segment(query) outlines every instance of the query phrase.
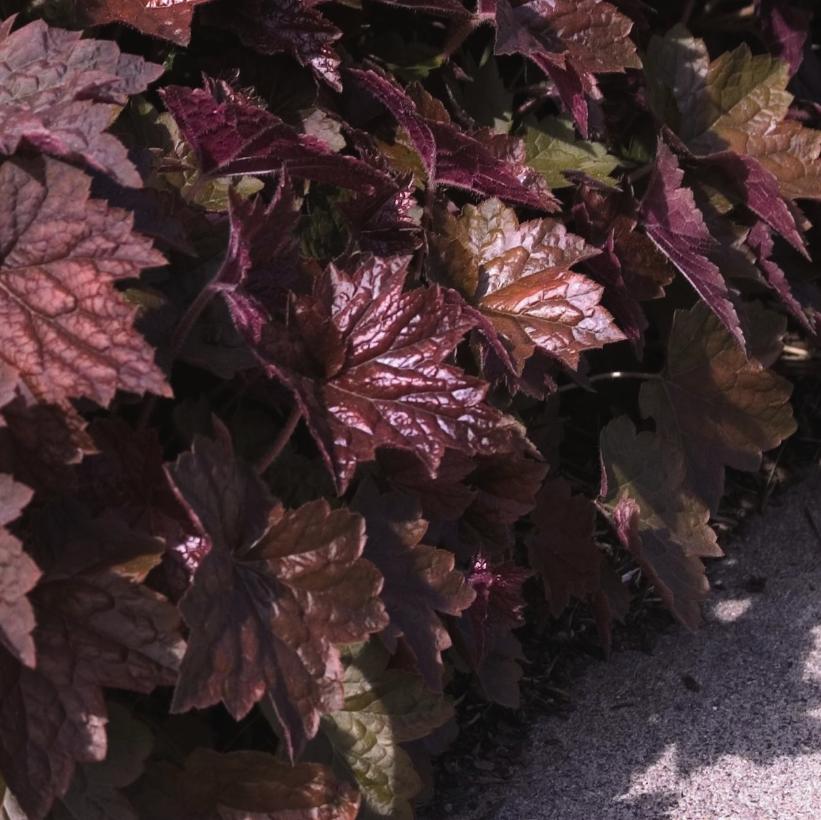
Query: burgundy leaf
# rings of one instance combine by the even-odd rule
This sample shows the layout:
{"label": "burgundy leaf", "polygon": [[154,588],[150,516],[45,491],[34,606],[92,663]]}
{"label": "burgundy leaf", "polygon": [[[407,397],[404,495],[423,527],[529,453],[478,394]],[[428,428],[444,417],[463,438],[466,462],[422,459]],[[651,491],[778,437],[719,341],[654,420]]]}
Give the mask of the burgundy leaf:
{"label": "burgundy leaf", "polygon": [[31,596],[38,622],[34,634],[37,656],[36,668],[29,670],[0,648],[0,765],[7,783],[29,818],[44,819],[54,799],[63,795],[69,787],[76,763],[102,761],[106,755],[106,710],[101,687],[114,687],[148,694],[157,686],[174,683],[184,649],[177,610],[141,583],[148,568],[158,561],[158,554],[141,556],[144,539],[123,532],[113,533],[113,544],[103,544],[94,539],[100,529],[77,529],[75,520],[60,519],[59,527],[47,511],[38,513],[37,544],[39,561],[45,572]]}
{"label": "burgundy leaf", "polygon": [[719,557],[723,554],[717,544],[715,534],[708,525],[710,510],[687,486],[687,466],[685,456],[675,441],[649,431],[638,432],[628,417],[620,416],[609,423],[601,433],[601,458],[603,466],[603,502],[611,511],[615,527],[622,542],[638,561],[673,614],[688,628],[695,629],[701,621],[700,605],[709,587],[700,557]]}
{"label": "burgundy leaf", "polygon": [[724,466],[750,471],[759,469],[763,451],[774,448],[795,431],[795,423],[789,402],[791,386],[785,379],[763,368],[759,362],[747,357],[746,352],[703,305],[698,304],[689,311],[676,311],[668,343],[666,366],[660,378],[642,385],[639,400],[642,413],[655,419],[657,432],[685,455],[689,488],[715,510],[723,490]]}
{"label": "burgundy leaf", "polygon": [[754,251],[758,266],[763,273],[769,285],[778,295],[784,305],[797,320],[811,333],[815,333],[815,323],[807,314],[793,292],[786,274],[772,258],[774,243],[769,229],[763,222],[759,221],[750,229],[745,243]]}
{"label": "burgundy leaf", "polygon": [[284,309],[289,289],[297,289],[299,285],[299,259],[296,230],[300,216],[294,206],[294,198],[287,174],[283,173],[274,197],[267,207],[261,198],[246,200],[231,194],[230,224],[231,231],[228,249],[221,267],[209,287],[220,292],[227,304],[235,326],[256,342],[260,339],[263,326],[269,316]]}
{"label": "burgundy leaf", "polygon": [[412,180],[394,190],[385,189],[370,195],[363,193],[340,205],[340,210],[349,224],[352,236],[357,238],[360,250],[379,256],[407,255],[413,253],[422,243],[419,219],[413,212],[418,210],[414,196],[415,187]]}
{"label": "burgundy leaf", "polygon": [[423,163],[429,179],[434,181],[437,177],[436,166],[437,145],[430,127],[423,117],[418,114],[414,101],[392,80],[371,70],[350,69],[347,73],[353,78],[356,84],[381,103],[392,115],[400,126],[406,130]]}
{"label": "burgundy leaf", "polygon": [[15,370],[19,378],[39,400],[64,405],[69,398],[87,397],[107,406],[117,389],[170,396],[170,389],[154,360],[154,351],[132,326],[135,311],[114,288],[114,282],[139,276],[141,268],[165,263],[147,240],[132,231],[132,215],[89,197],[90,178],[79,170],[47,158],[10,160],[0,166],[0,360]]}
{"label": "burgundy leaf", "polygon": [[701,603],[707,596],[709,588],[703,564],[697,556],[686,554],[679,544],[674,541],[666,530],[652,529],[642,530],[640,524],[640,506],[626,493],[619,500],[613,511],[614,526],[623,545],[633,556],[645,572],[661,598],[674,615],[687,627],[693,631],[702,623]]}
{"label": "burgundy leaf", "polygon": [[509,562],[493,565],[480,554],[473,562],[468,581],[477,593],[473,604],[455,625],[461,652],[474,670],[484,691],[488,698],[509,708],[519,708],[519,680],[523,674],[519,662],[524,659],[519,642],[510,631],[524,624],[522,585],[531,572]]}
{"label": "burgundy leaf", "polygon": [[187,514],[174,494],[164,472],[162,448],[156,430],[135,430],[118,419],[99,419],[92,424],[89,431],[96,453],[86,457],[77,469],[80,495],[93,514],[115,514],[133,529],[160,539],[172,550],[190,531]]}
{"label": "burgundy leaf", "polygon": [[437,613],[458,615],[473,603],[475,594],[462,573],[454,568],[455,560],[453,553],[421,543],[429,524],[421,517],[418,503],[410,497],[399,493],[380,494],[374,485],[370,482],[361,484],[352,504],[366,519],[367,542],[364,555],[373,562],[383,575],[385,580],[382,596],[391,622],[380,635],[391,653],[396,652],[397,638],[402,636],[415,657],[419,671],[431,689],[441,692],[443,669],[441,653],[451,645],[450,638]]}
{"label": "burgundy leaf", "polygon": [[640,64],[635,47],[629,37],[633,22],[609,3],[598,0],[532,0],[514,6],[506,0],[496,0],[496,34],[495,53],[500,55],[519,54],[530,59],[553,80],[565,105],[573,116],[583,136],[587,139],[588,115],[586,98],[599,96],[594,73],[622,72],[627,68],[639,68]]}
{"label": "burgundy leaf", "polygon": [[528,554],[531,567],[541,576],[550,610],[554,617],[558,617],[570,602],[571,596],[579,600],[586,600],[599,591],[602,555],[594,540],[596,510],[592,502],[583,495],[572,495],[568,483],[560,478],[553,478],[544,484],[531,517],[536,528],[528,543]]}
{"label": "burgundy leaf", "polygon": [[476,457],[474,468],[464,481],[476,493],[459,521],[458,553],[462,558],[469,550],[472,555],[478,551],[490,559],[495,560],[514,545],[513,525],[532,510],[536,503],[536,497],[548,468],[544,462],[533,458],[521,448]]}
{"label": "burgundy leaf", "polygon": [[384,448],[379,451],[377,460],[383,474],[392,486],[416,498],[421,506],[422,514],[427,518],[453,522],[460,518],[476,496],[476,492],[463,481],[474,469],[474,459],[453,450],[446,450],[435,477],[431,478],[422,461],[409,451]]}
{"label": "burgundy leaf", "polygon": [[800,67],[803,59],[805,44],[808,36],[812,13],[809,9],[800,8],[788,0],[756,0],[755,7],[762,25],[767,45],[773,54],[785,61],[789,65],[791,75],[795,74]]}
{"label": "burgundy leaf", "polygon": [[84,161],[94,168],[106,172],[125,185],[140,187],[142,183],[123,146],[115,137],[105,132],[128,97],[141,92],[162,73],[163,67],[146,62],[140,57],[122,54],[114,42],[81,39],[81,33],[51,27],[37,19],[0,40],[0,153],[12,155],[23,142],[42,152],[74,161]]}
{"label": "burgundy leaf", "polygon": [[107,755],[104,761],[77,766],[70,789],[52,811],[52,820],[75,820],[78,816],[88,820],[138,820],[134,807],[122,790],[140,778],[144,772],[146,760],[152,752],[154,736],[146,724],[133,718],[128,709],[116,703],[108,702]]}
{"label": "burgundy leaf", "polygon": [[271,113],[234,93],[225,85],[213,84],[205,89],[192,89],[180,86],[168,86],[162,90],[163,100],[177,122],[184,137],[195,151],[202,171],[207,174],[217,176],[270,173],[284,169],[292,176],[370,193],[392,184],[390,179],[367,164],[353,157],[340,155],[319,139],[301,133]]}
{"label": "burgundy leaf", "polygon": [[430,184],[441,183],[487,196],[497,196],[506,201],[546,211],[558,210],[558,205],[540,175],[526,165],[523,147],[517,156],[510,148],[511,141],[508,137],[483,132],[467,133],[453,125],[443,105],[418,85],[413,88],[413,98],[394,82],[373,71],[350,70],[350,75],[358,85],[382,104],[408,133],[412,144],[422,161]]}
{"label": "burgundy leaf", "polygon": [[648,326],[648,322],[639,302],[632,293],[626,281],[621,261],[616,253],[614,235],[611,234],[599,255],[586,261],[586,267],[596,281],[605,287],[602,304],[609,309],[621,330],[634,347],[639,358],[643,357],[644,341],[644,333]]}
{"label": "burgundy leaf", "polygon": [[272,506],[264,486],[251,469],[235,458],[227,432],[222,428],[217,441],[198,438],[191,452],[183,454],[168,471],[179,494],[211,548],[196,567],[192,585],[179,605],[191,633],[171,709],[176,712],[223,703],[236,720],[241,718],[264,697],[278,718],[289,756],[295,757],[318,729],[320,715],[342,704],[341,665],[335,644],[361,640],[386,626],[387,618],[378,596],[383,580],[373,565],[360,557],[364,546],[364,521],[346,509],[332,510],[323,498],[291,511]]}
{"label": "burgundy leaf", "polygon": [[18,661],[29,667],[35,667],[35,653],[34,642],[31,634],[35,624],[34,614],[27,595],[37,582],[41,574],[35,562],[23,551],[21,542],[6,529],[6,525],[14,521],[29,502],[33,494],[29,488],[16,482],[8,475],[0,474],[0,644]]}
{"label": "burgundy leaf", "polygon": [[232,3],[220,3],[209,9],[205,18],[210,24],[233,31],[245,45],[263,54],[285,53],[290,55],[337,91],[341,91],[342,87],[339,70],[340,58],[334,49],[334,43],[341,37],[342,32],[314,8],[316,4],[307,0],[240,0]]}
{"label": "burgundy leaf", "polygon": [[276,324],[268,326],[258,353],[268,370],[293,390],[311,432],[342,493],[346,489],[359,462],[373,460],[377,447],[387,446],[414,451],[434,477],[447,447],[470,454],[493,452],[520,438],[520,429],[516,423],[485,402],[488,385],[444,361],[477,320],[456,294],[433,286],[403,292],[408,259],[364,259],[350,273],[331,266],[318,281],[314,295],[296,300],[288,329]]}
{"label": "burgundy leaf", "polygon": [[744,339],[737,314],[729,298],[727,286],[718,268],[705,256],[716,243],[706,227],[703,216],[696,206],[692,191],[682,185],[683,174],[674,155],[661,139],[658,144],[657,155],[651,178],[641,204],[642,225],[648,236],[690,282],[703,301],[716,315],[738,342],[743,345]]}
{"label": "burgundy leaf", "polygon": [[485,196],[496,197],[508,202],[550,212],[558,210],[558,202],[548,189],[542,177],[526,165],[523,146],[518,148],[514,144],[512,152],[507,151],[511,143],[520,142],[503,135],[493,135],[489,132],[466,133],[451,124],[429,121],[429,125],[437,145],[437,182],[466,190]]}
{"label": "burgundy leaf", "polygon": [[589,242],[601,248],[608,246],[612,234],[613,251],[617,256],[625,283],[632,297],[639,301],[656,299],[664,296],[664,289],[674,278],[675,270],[667,258],[650,239],[638,230],[639,204],[630,192],[606,190],[583,184],[578,189],[578,199],[572,210],[577,231]]}
{"label": "burgundy leaf", "polygon": [[84,0],[81,9],[81,16],[85,26],[104,25],[110,23],[124,23],[137,29],[142,33],[163,39],[185,47],[190,41],[192,19],[195,7],[210,0]]}
{"label": "burgundy leaf", "polygon": [[469,16],[469,12],[465,6],[458,0],[377,0],[380,2],[392,6],[431,14],[459,20]]}
{"label": "burgundy leaf", "polygon": [[803,237],[787,204],[780,194],[778,180],[754,157],[727,152],[721,152],[701,161],[706,165],[718,169],[726,179],[731,190],[742,200],[749,210],[777,232],[795,248],[799,253],[808,258],[806,247]]}

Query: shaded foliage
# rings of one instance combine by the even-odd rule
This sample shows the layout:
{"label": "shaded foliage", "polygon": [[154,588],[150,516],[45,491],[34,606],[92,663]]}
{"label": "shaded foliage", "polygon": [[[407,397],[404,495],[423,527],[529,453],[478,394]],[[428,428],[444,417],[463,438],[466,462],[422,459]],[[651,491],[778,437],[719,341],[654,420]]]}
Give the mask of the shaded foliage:
{"label": "shaded foliage", "polygon": [[0,768],[4,816],[30,818],[410,818],[423,782],[421,761],[453,727],[453,694],[466,685],[503,707],[517,708],[525,658],[516,632],[531,615],[548,623],[573,605],[592,614],[605,652],[632,590],[649,586],[684,626],[697,628],[709,589],[703,559],[721,555],[710,520],[722,498],[726,469],[752,471],[795,430],[788,381],[774,371],[788,331],[814,342],[820,296],[811,267],[821,195],[821,83],[808,4],[761,1],[717,20],[695,3],[687,29],[664,3],[645,16],[639,3],[598,0],[391,0],[318,4],[307,0],[4,2],[0,42]]}

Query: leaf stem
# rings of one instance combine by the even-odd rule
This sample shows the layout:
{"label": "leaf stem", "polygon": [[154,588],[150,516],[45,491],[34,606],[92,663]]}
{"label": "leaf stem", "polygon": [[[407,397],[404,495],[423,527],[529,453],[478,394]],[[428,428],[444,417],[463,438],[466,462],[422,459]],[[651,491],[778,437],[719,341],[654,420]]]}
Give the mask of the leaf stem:
{"label": "leaf stem", "polygon": [[297,403],[295,403],[288,418],[270,447],[260,458],[256,464],[256,470],[258,474],[262,475],[278,457],[291,437],[302,415],[302,411]]}
{"label": "leaf stem", "polygon": [[192,328],[212,299],[217,291],[212,280],[200,291],[185,311],[172,336],[170,347],[170,357],[172,361],[176,358]]}
{"label": "leaf stem", "polygon": [[[659,380],[662,376],[657,373],[630,371],[612,371],[614,372],[602,373],[591,376],[587,381],[591,383],[608,380],[634,379],[647,380]],[[571,390],[583,388],[585,386],[575,383],[560,386],[556,391],[558,393],[571,391]]]}
{"label": "leaf stem", "polygon": [[[192,328],[217,291],[212,279],[200,291],[187,308],[171,337],[169,352],[169,368],[173,365]],[[146,430],[157,403],[157,397],[152,394],[148,398],[141,411],[136,427],[139,432]]]}

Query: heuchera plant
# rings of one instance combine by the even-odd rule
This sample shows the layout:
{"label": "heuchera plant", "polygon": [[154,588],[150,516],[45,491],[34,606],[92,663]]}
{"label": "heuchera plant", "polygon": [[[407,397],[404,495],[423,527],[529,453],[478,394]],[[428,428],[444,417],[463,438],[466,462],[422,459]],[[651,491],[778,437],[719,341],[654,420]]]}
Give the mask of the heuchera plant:
{"label": "heuchera plant", "polygon": [[60,0],[0,3],[0,580],[0,767],[4,817],[133,820],[408,817],[422,782],[413,763],[455,717],[447,689],[456,676],[501,705],[517,707],[526,597],[555,618],[573,601],[594,617],[605,650],[637,584],[622,583],[626,557],[685,627],[697,628],[708,585],[702,559],[722,555],[709,522],[722,497],[726,469],[751,471],[794,430],[789,383],[773,371],[787,328],[815,338],[821,301],[810,264],[821,188],[821,70],[812,47],[812,6],[795,1],[643,3],[635,0]]}

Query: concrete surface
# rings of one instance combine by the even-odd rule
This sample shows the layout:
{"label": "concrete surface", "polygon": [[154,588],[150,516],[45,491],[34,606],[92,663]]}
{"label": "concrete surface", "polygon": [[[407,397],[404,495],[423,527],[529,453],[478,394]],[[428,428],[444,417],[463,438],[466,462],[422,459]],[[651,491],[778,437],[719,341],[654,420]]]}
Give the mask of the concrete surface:
{"label": "concrete surface", "polygon": [[669,818],[680,820],[794,820],[821,816],[821,474],[788,491],[749,526],[744,538],[728,549],[728,558],[715,564],[710,576],[719,586],[706,608],[707,625],[697,634],[675,633],[662,637],[651,655],[628,651],[591,667],[572,693],[577,707],[568,718],[547,718],[533,729],[527,769],[500,791],[484,793],[479,812],[447,815],[460,820],[491,818],[498,820],[615,820]]}

